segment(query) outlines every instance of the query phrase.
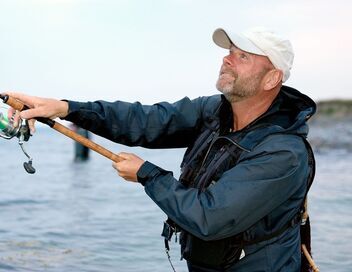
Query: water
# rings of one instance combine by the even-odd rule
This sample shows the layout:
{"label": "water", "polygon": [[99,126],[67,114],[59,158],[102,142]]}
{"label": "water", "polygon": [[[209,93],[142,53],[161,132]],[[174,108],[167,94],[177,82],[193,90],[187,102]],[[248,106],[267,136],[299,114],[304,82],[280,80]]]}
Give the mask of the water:
{"label": "water", "polygon": [[[73,145],[72,141],[49,129],[41,128],[25,147],[34,158],[34,165],[38,172],[34,175],[27,175],[22,166],[25,159],[15,139],[8,141],[0,139],[0,156],[1,160],[0,175],[0,271],[105,271],[144,271],[163,272],[171,270],[165,254],[163,242],[160,233],[165,216],[146,195],[141,185],[126,182],[118,177],[109,160],[91,152],[91,159],[86,163],[73,163]],[[331,150],[317,154],[318,169],[315,183],[310,191],[310,210],[312,225],[314,256],[322,271],[350,271],[351,262],[352,221],[350,209],[352,205],[352,189],[349,185],[352,156],[348,152]],[[179,175],[178,168],[184,150],[149,150],[119,146],[99,137],[93,137],[97,142],[115,152],[133,152]],[[179,247],[172,242],[172,258],[177,271],[187,271],[185,263],[179,260]]]}
{"label": "water", "polygon": [[351,210],[352,206],[351,168],[352,162],[352,154],[344,150],[326,150],[325,153],[316,153],[317,165],[317,170],[315,182],[310,192],[309,204],[310,214],[313,226],[312,234],[313,252],[317,262],[320,266],[322,271],[335,271],[344,272],[351,271],[352,263],[352,214]]}

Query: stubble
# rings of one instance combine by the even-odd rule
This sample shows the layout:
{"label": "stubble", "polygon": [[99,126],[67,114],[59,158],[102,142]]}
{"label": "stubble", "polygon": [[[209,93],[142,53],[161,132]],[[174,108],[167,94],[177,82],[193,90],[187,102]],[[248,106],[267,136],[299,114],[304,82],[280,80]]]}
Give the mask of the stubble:
{"label": "stubble", "polygon": [[248,76],[243,76],[239,77],[237,73],[231,70],[222,69],[220,73],[219,78],[216,84],[217,89],[224,94],[224,95],[229,102],[237,102],[253,96],[259,92],[259,88],[261,81],[263,77],[267,71],[261,71],[255,74]]}

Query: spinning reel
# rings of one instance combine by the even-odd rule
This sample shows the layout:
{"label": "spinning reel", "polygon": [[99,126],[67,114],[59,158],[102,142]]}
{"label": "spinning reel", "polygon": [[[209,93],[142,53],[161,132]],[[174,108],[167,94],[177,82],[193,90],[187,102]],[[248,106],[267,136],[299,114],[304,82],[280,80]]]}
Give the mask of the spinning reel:
{"label": "spinning reel", "polygon": [[14,120],[13,116],[9,119],[5,109],[4,107],[0,107],[0,137],[9,140],[15,137],[19,138],[18,139],[18,142],[23,152],[28,159],[29,161],[28,162],[24,162],[23,165],[28,174],[34,174],[36,170],[35,169],[32,164],[33,159],[31,158],[25,150],[23,144],[28,141],[31,135],[29,130],[28,121],[19,119],[19,124],[16,128],[14,125]]}

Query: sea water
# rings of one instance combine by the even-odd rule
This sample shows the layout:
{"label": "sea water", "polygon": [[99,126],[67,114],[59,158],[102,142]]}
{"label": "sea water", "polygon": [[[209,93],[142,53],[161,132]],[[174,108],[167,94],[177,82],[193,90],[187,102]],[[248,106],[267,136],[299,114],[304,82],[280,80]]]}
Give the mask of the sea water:
{"label": "sea water", "polygon": [[[172,271],[164,250],[164,245],[161,235],[162,223],[166,216],[148,197],[140,184],[127,182],[120,178],[112,167],[109,160],[95,153],[91,153],[90,160],[83,163],[74,163],[74,142],[50,129],[40,128],[25,146],[29,154],[34,158],[33,164],[37,171],[34,175],[27,174],[21,165],[26,159],[19,147],[16,139],[8,140],[0,139],[0,271],[47,271],[51,272],[74,271],[110,271],[159,272]],[[352,218],[351,213],[352,203],[351,174],[352,154],[343,150],[325,150],[316,154],[317,164],[317,174],[309,196],[309,205],[312,228],[312,246],[315,259],[322,271],[351,272],[352,262]],[[169,170],[173,171],[175,176],[179,176],[179,166],[184,150],[148,150],[117,145],[99,137],[92,138],[114,152],[132,152]],[[185,262],[179,260],[179,245],[171,243],[171,257],[177,271],[187,271]]]}

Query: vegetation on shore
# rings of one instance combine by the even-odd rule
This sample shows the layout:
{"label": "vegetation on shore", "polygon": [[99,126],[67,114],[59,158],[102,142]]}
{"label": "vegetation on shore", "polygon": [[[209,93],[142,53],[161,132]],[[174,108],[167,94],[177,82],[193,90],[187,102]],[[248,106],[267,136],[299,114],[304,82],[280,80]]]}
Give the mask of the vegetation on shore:
{"label": "vegetation on shore", "polygon": [[317,112],[309,121],[310,128],[308,137],[310,142],[315,150],[316,151],[331,150],[336,149],[341,150],[352,151],[352,100],[329,100],[317,102]]}
{"label": "vegetation on shore", "polygon": [[345,117],[352,116],[352,100],[333,99],[335,100],[329,100],[321,101],[317,102],[317,117],[320,116],[324,117],[339,118]]}

